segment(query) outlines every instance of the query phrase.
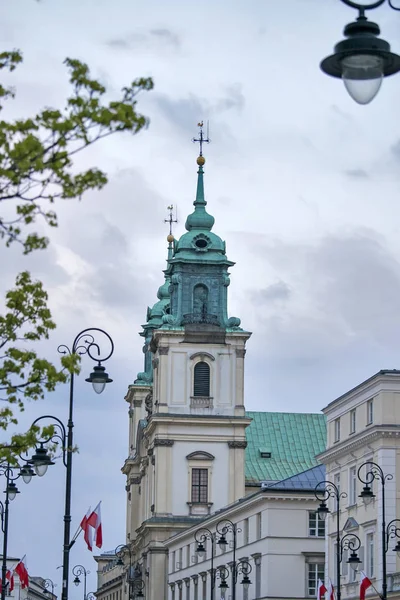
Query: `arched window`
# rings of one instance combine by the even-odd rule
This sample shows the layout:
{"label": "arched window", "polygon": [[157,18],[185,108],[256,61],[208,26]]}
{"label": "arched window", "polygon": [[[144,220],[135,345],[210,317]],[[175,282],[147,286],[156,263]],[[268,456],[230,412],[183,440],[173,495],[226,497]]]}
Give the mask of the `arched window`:
{"label": "arched window", "polygon": [[207,363],[202,361],[197,363],[194,368],[194,391],[193,395],[196,396],[210,397],[210,368]]}

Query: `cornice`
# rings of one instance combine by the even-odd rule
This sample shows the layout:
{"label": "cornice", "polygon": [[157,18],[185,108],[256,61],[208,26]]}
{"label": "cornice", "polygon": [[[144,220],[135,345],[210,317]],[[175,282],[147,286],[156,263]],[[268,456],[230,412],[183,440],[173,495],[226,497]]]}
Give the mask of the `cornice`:
{"label": "cornice", "polygon": [[243,425],[247,426],[251,424],[252,419],[243,416],[227,415],[198,415],[186,414],[164,413],[153,413],[146,428],[146,435],[151,435],[158,424],[162,423],[169,422],[173,419],[175,425],[183,424],[187,425],[188,423],[196,425],[196,424],[205,423],[208,425],[215,425],[228,427],[233,426]]}
{"label": "cornice", "polygon": [[392,370],[387,371],[383,370],[375,374],[366,380],[331,402],[327,406],[322,409],[322,413],[326,414],[351,401],[356,399],[361,396],[369,395],[370,391],[372,396],[384,389],[378,385],[386,382],[387,383],[392,383],[396,382],[396,386],[393,386],[393,391],[399,391],[399,379],[400,371]]}
{"label": "cornice", "polygon": [[391,438],[400,439],[400,426],[396,425],[376,425],[372,427],[370,425],[367,431],[357,434],[357,437],[352,436],[350,440],[346,440],[333,446],[316,456],[319,461],[325,464],[354,451],[378,439],[385,438]]}

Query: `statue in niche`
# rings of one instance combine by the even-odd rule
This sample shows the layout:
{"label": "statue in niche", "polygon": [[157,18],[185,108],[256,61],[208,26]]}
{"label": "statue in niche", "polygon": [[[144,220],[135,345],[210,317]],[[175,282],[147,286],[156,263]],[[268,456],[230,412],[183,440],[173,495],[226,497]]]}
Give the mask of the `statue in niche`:
{"label": "statue in niche", "polygon": [[193,294],[193,311],[194,315],[204,318],[208,312],[208,289],[204,284],[199,284],[194,287]]}

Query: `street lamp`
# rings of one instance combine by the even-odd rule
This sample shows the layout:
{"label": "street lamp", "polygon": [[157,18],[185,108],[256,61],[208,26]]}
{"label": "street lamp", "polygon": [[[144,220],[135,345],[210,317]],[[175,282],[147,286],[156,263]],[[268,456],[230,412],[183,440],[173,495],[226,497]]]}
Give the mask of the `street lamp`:
{"label": "street lamp", "polygon": [[337,600],[341,600],[340,565],[343,560],[344,550],[350,550],[350,556],[346,562],[356,571],[361,562],[356,551],[361,547],[361,542],[357,535],[350,533],[340,537],[340,501],[348,496],[345,492],[340,492],[339,488],[333,483],[329,481],[322,481],[317,484],[314,493],[316,498],[320,501],[320,505],[316,512],[319,518],[325,521],[330,511],[327,505],[328,498],[332,498],[337,501],[335,506],[336,518],[336,581],[337,591],[336,596]]}
{"label": "street lamp", "polygon": [[211,575],[210,584],[210,600],[214,600],[215,596],[215,576],[216,574],[214,569],[215,547],[215,539],[216,533],[211,532],[208,528],[204,527],[197,530],[194,535],[194,538],[197,543],[196,552],[200,558],[204,558],[206,554],[206,547],[205,545],[207,540],[210,540],[211,544],[211,566],[210,577]]}
{"label": "street lamp", "polygon": [[124,567],[124,558],[127,553],[129,557],[129,567],[127,571],[127,580],[129,588],[129,600],[134,600],[137,598],[144,598],[145,583],[141,577],[142,572],[141,567],[138,562],[134,567],[132,563],[133,556],[131,546],[122,544],[115,549],[115,554],[118,558],[117,565]]}
{"label": "street lamp", "polygon": [[[387,567],[386,556],[389,544],[389,538],[400,537],[397,526],[394,524],[399,520],[393,519],[386,528],[385,501],[385,488],[386,482],[393,479],[393,474],[385,474],[379,465],[371,461],[367,461],[360,466],[357,473],[358,479],[365,485],[359,496],[363,501],[366,506],[375,498],[371,485],[374,480],[381,481],[382,499],[382,515],[381,528],[382,550],[382,591],[381,600],[387,600]],[[366,472],[364,479],[361,475],[361,471],[365,468]],[[400,551],[400,546],[397,542],[395,552]]]}
{"label": "street lamp", "polygon": [[[223,519],[216,524],[216,533],[212,533],[208,528],[201,528],[195,532],[194,538],[198,544],[196,550],[197,554],[204,558],[206,551],[204,544],[208,538],[211,542],[211,600],[215,598],[215,582],[217,575],[221,580],[220,589],[222,599],[229,586],[226,581],[229,575],[229,570],[225,567],[220,567],[216,570],[214,569],[215,547],[217,542],[222,551],[225,551],[228,545],[226,534],[232,531],[233,541],[233,561],[229,563],[232,581],[232,600],[236,600],[236,585],[238,580],[238,576],[242,574],[244,579],[240,582],[244,589],[248,589],[251,583],[249,575],[252,570],[250,563],[244,560],[236,561],[237,535],[241,530],[237,525],[228,519]],[[218,541],[215,540],[218,533],[219,537]]]}
{"label": "street lamp", "polygon": [[85,567],[81,565],[75,565],[72,570],[72,574],[75,575],[74,584],[78,587],[81,582],[79,576],[83,575],[84,577],[84,583],[83,600],[87,600],[87,575],[90,574],[90,571],[85,569]]}
{"label": "street lamp", "polygon": [[[34,424],[45,418],[55,420],[57,431],[51,438],[40,440],[34,455],[29,461],[38,475],[42,476],[46,473],[48,466],[54,464],[45,445],[52,439],[58,438],[62,442],[63,454],[63,460],[66,470],[64,525],[63,562],[62,600],[68,600],[69,564],[69,554],[74,541],[70,541],[72,474],[73,438],[73,428],[74,386],[75,376],[72,372],[70,376],[69,401],[69,412],[67,429],[57,417],[45,416],[37,419]],[[112,382],[102,364],[112,356],[114,349],[114,343],[109,334],[100,328],[87,328],[79,333],[75,338],[71,347],[62,344],[58,348],[59,353],[77,357],[86,354],[97,363],[89,377],[85,381],[92,383],[94,391],[99,394],[104,390],[106,384]],[[109,353],[102,357],[101,349],[94,336],[94,332],[99,333],[107,339]]]}
{"label": "street lamp", "polygon": [[[1,600],[5,600],[7,588],[7,581],[6,577],[7,571],[8,534],[9,506],[9,502],[15,499],[16,495],[20,493],[15,483],[21,476],[25,483],[29,483],[35,474],[29,464],[25,464],[21,466],[11,467],[9,463],[5,464],[0,464],[0,475],[4,475],[6,479],[6,486],[4,491],[5,495],[5,503],[0,502],[1,527],[3,535],[2,575]],[[15,476],[14,471],[15,469],[19,469],[19,471]]]}
{"label": "street lamp", "polygon": [[[373,100],[380,88],[384,77],[397,73],[400,69],[400,56],[392,52],[388,42],[378,37],[380,33],[379,25],[368,20],[364,12],[381,6],[387,0],[376,0],[372,4],[363,5],[351,0],[340,0],[345,4],[359,11],[359,15],[355,22],[345,25],[344,34],[348,38],[339,42],[334,46],[334,53],[323,60],[320,65],[323,72],[331,76],[342,79],[349,94],[358,104],[367,104]],[[395,10],[400,10],[400,8],[393,5],[392,0],[388,0],[390,7]]]}
{"label": "street lamp", "polygon": [[52,597],[51,600],[53,600],[54,594],[54,589],[56,586],[56,584],[50,579],[45,579],[43,582],[44,590],[44,594],[46,594],[46,596],[49,592],[49,588],[51,589],[51,593]]}

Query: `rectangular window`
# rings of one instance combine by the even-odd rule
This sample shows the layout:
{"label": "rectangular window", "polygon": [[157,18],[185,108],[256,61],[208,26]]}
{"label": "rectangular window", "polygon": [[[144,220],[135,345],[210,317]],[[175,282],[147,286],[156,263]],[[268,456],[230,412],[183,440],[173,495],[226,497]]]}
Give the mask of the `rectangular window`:
{"label": "rectangular window", "polygon": [[356,410],[354,409],[350,411],[350,434],[351,434],[355,433],[356,429]]}
{"label": "rectangular window", "polygon": [[208,469],[200,468],[193,468],[192,471],[191,494],[191,502],[196,503],[208,503]]}
{"label": "rectangular window", "polygon": [[178,561],[176,565],[176,569],[179,570],[183,568],[182,559],[183,561],[183,548],[180,548],[178,552]]}
{"label": "rectangular window", "polygon": [[244,546],[248,544],[249,542],[249,520],[247,517],[243,522],[243,544]]}
{"label": "rectangular window", "polygon": [[324,581],[324,563],[308,563],[308,596],[312,596],[317,597],[317,588],[318,580]]}
{"label": "rectangular window", "polygon": [[336,418],[334,422],[334,441],[336,442],[340,441],[340,418]]}
{"label": "rectangular window", "polygon": [[316,537],[325,537],[325,521],[321,519],[316,511],[311,511],[308,513],[309,523],[309,536]]}
{"label": "rectangular window", "polygon": [[190,544],[186,546],[186,562],[185,566],[188,567],[189,567],[191,563],[190,562],[190,552],[191,548]]}
{"label": "rectangular window", "polygon": [[256,539],[259,540],[262,538],[262,514],[261,512],[256,514]]}
{"label": "rectangular window", "polygon": [[367,402],[367,425],[369,425],[373,423],[373,399],[372,399]]}
{"label": "rectangular window", "polygon": [[366,573],[368,577],[374,577],[374,533],[368,533],[366,537],[366,555],[367,553],[366,560]]}
{"label": "rectangular window", "polygon": [[354,466],[349,469],[349,505],[355,505],[357,502],[357,477],[356,466]]}
{"label": "rectangular window", "polygon": [[176,569],[176,552],[174,551],[173,550],[172,555],[171,572],[174,573]]}

